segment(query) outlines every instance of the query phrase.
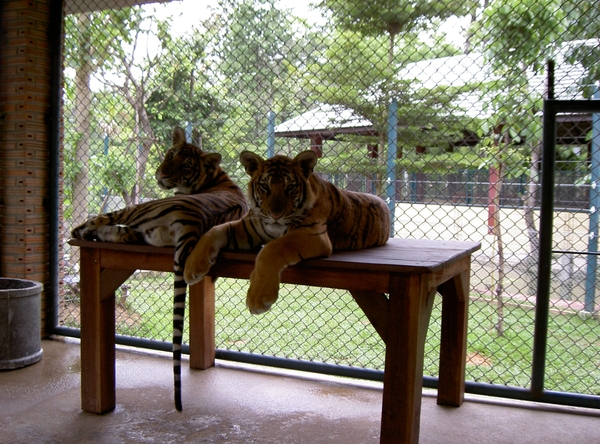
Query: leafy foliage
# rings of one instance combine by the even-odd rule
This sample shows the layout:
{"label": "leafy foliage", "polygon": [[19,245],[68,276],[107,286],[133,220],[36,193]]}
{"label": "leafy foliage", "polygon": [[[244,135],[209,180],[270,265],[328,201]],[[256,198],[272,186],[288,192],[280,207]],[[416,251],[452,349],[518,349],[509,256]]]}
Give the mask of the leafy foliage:
{"label": "leafy foliage", "polygon": [[[203,149],[207,151],[215,150],[217,144],[213,138],[222,126],[227,115],[226,107],[217,88],[213,86],[216,82],[216,69],[207,54],[207,48],[213,40],[217,31],[217,23],[206,21],[202,30],[196,29],[180,38],[172,38],[167,32],[161,34],[161,44],[165,51],[158,61],[157,74],[152,80],[154,87],[145,104],[155,134],[161,135],[159,139],[167,143],[170,139],[173,127],[189,123],[195,131],[193,139],[197,141],[201,137]],[[181,53],[181,48],[185,48],[185,52]]]}
{"label": "leafy foliage", "polygon": [[417,2],[405,0],[401,1],[395,0],[386,0],[370,2],[366,2],[359,0],[322,0],[318,5],[331,12],[333,20],[338,28],[355,32],[365,37],[377,37],[385,35],[389,38],[389,62],[393,59],[395,37],[399,35],[428,29],[434,19],[443,19],[453,16],[465,15],[473,2],[467,1],[443,0],[445,1],[430,0]]}
{"label": "leafy foliage", "polygon": [[582,79],[581,86],[585,97],[591,97],[597,88],[597,83],[600,79],[600,67],[598,63],[600,59],[600,46],[598,37],[600,34],[600,11],[597,2],[588,0],[573,0],[566,3],[564,7],[566,17],[568,18],[568,23],[565,30],[568,42],[567,49],[567,60],[573,64],[579,63],[585,68],[586,72],[585,78]]}
{"label": "leafy foliage", "polygon": [[[232,112],[226,127],[240,145],[240,149],[253,149],[264,145],[268,111],[274,111],[282,121],[287,119],[300,105],[305,96],[295,88],[299,66],[308,58],[315,45],[312,39],[314,35],[307,34],[300,22],[288,11],[277,8],[274,0],[223,2],[222,7],[230,13],[222,15],[222,40],[217,47],[220,61],[219,68],[227,80],[223,83],[224,95]],[[239,92],[244,91],[242,100]]]}

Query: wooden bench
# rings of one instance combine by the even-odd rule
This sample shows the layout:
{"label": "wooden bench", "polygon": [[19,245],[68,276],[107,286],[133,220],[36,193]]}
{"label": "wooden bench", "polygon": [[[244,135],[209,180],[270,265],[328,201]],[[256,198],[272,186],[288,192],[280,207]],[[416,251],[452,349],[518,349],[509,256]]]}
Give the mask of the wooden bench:
{"label": "wooden bench", "polygon": [[[463,403],[471,253],[481,248],[479,243],[401,239],[391,239],[385,246],[361,251],[337,253],[328,258],[307,260],[282,272],[282,282],[348,290],[362,309],[386,345],[381,432],[381,443],[417,442],[419,434],[422,387],[424,344],[435,292],[442,294],[442,320],[439,377],[437,403],[458,407]],[[70,240],[70,245],[80,247],[82,410],[101,414],[115,408],[115,291],[136,270],[172,271],[174,249],[74,240]],[[215,347],[214,298],[216,277],[248,278],[254,266],[255,254],[244,252],[223,252],[205,279],[190,288],[189,300],[190,362],[190,368],[205,369],[214,365]]]}

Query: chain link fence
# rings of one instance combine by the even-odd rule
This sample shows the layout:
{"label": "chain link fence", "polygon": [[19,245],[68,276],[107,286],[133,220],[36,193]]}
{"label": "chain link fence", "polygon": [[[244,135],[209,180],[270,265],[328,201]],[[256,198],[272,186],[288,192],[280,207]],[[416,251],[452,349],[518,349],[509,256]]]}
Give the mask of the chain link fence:
{"label": "chain link fence", "polygon": [[[191,141],[223,156],[223,168],[244,188],[248,180],[237,159],[242,150],[291,155],[310,148],[319,154],[318,173],[342,188],[379,194],[394,202],[394,237],[477,241],[483,243],[473,262],[466,379],[472,381],[529,388],[531,374],[539,236],[541,112],[546,90],[545,60],[556,60],[555,93],[558,99],[589,99],[600,81],[600,12],[595,2],[582,0],[390,1],[324,0],[310,5],[308,1],[225,0],[216,5],[194,0],[108,9],[98,0],[67,1],[64,37],[64,237],[87,217],[166,195],[152,179],[176,125],[186,128]],[[600,150],[600,136],[592,131],[592,114],[571,114],[558,117],[553,264],[546,372],[546,389],[600,396],[600,324],[598,316],[598,268],[590,266],[590,247],[597,228],[591,225],[590,201],[598,191],[589,165]],[[348,293],[326,289],[284,285],[278,302],[266,315],[250,316],[245,308],[246,281],[228,279],[217,280],[217,348],[372,369],[383,369],[384,344]],[[117,333],[168,342],[171,339],[172,275],[138,270],[117,293]],[[79,327],[78,251],[65,244],[60,306],[60,325]],[[425,375],[437,376],[441,302],[436,300],[426,346]],[[390,149],[387,130],[390,103],[397,104],[398,136],[395,153]]]}

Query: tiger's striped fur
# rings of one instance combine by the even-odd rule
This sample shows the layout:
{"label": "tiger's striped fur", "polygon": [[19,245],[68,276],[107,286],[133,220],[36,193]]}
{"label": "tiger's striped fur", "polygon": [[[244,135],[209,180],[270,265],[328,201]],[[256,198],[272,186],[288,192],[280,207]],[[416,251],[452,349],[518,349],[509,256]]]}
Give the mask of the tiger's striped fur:
{"label": "tiger's striped fur", "polygon": [[161,188],[177,190],[175,196],[146,202],[113,212],[94,217],[72,230],[72,238],[123,243],[144,243],[155,246],[175,246],[174,267],[173,346],[175,405],[178,411],[182,411],[181,396],[181,349],[187,285],[183,277],[184,265],[191,251],[201,236],[212,226],[239,219],[246,213],[248,208],[244,194],[220,166],[221,156],[216,153],[205,153],[197,146],[186,143],[184,131],[178,127],[173,130],[173,145],[167,152],[156,173],[156,180]]}
{"label": "tiger's striped fur", "polygon": [[243,219],[214,227],[205,234],[194,248],[185,266],[184,278],[190,284],[199,281],[209,270],[221,248],[236,249],[256,249],[264,245],[257,256],[246,300],[249,310],[255,314],[267,311],[277,299],[281,272],[286,267],[308,258],[328,256],[334,251],[359,249],[380,246],[386,243],[390,233],[390,215],[388,207],[382,199],[373,195],[342,190],[313,173],[317,158],[313,151],[304,151],[293,159],[283,156],[276,156],[265,161],[254,153],[242,152],[240,159],[251,179],[248,188],[250,211]]}

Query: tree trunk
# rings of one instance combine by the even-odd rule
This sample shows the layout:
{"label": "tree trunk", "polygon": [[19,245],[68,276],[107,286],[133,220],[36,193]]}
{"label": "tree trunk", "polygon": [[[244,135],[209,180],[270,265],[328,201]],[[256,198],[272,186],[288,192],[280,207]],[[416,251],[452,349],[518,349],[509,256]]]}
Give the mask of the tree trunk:
{"label": "tree trunk", "polygon": [[496,193],[493,199],[493,204],[495,209],[494,220],[494,228],[493,233],[496,237],[498,257],[497,268],[497,280],[494,292],[496,303],[497,318],[495,328],[498,336],[502,336],[504,332],[504,314],[503,309],[504,307],[503,300],[505,269],[505,261],[503,247],[500,211],[500,195],[502,190],[503,180],[503,168],[501,162],[498,166],[498,180],[495,185],[496,189]]}
{"label": "tree trunk", "polygon": [[500,200],[503,183],[504,168],[502,150],[511,142],[506,131],[501,137],[502,131],[502,124],[493,132],[499,137],[495,142],[497,148],[497,164],[496,168],[497,178],[495,184],[489,184],[495,188],[492,194],[492,208],[494,208],[493,221],[493,233],[496,237],[498,255],[497,272],[497,280],[494,292],[496,303],[497,318],[495,328],[498,336],[502,336],[504,332],[504,309],[503,298],[505,270],[505,261],[503,247],[501,223],[500,210]]}
{"label": "tree trunk", "polygon": [[524,219],[526,224],[526,230],[529,241],[529,252],[522,264],[530,278],[528,279],[529,285],[529,294],[533,295],[537,292],[536,278],[538,257],[539,255],[539,233],[535,225],[535,208],[537,200],[537,192],[539,188],[539,164],[541,156],[541,143],[537,143],[532,150],[532,154],[530,170],[530,177],[528,187],[528,193],[523,202]]}
{"label": "tree trunk", "polygon": [[89,65],[85,64],[76,71],[75,94],[75,122],[76,132],[78,136],[75,155],[79,169],[75,175],[73,189],[73,223],[76,226],[85,221],[88,216],[89,192],[88,188],[89,182],[89,172],[88,167],[90,143],[90,106],[92,93],[89,85],[91,74]]}
{"label": "tree trunk", "polygon": [[396,34],[392,31],[390,31],[389,36],[388,60],[388,64],[391,66],[393,64],[394,56],[394,52],[395,36]]}
{"label": "tree trunk", "polygon": [[534,214],[535,209],[537,192],[539,188],[539,163],[541,156],[541,143],[537,143],[532,150],[532,155],[530,171],[530,180],[528,186],[528,194],[524,202],[524,216],[526,224],[526,228],[530,246],[530,255],[536,257],[539,249],[539,235],[535,225]]}
{"label": "tree trunk", "polygon": [[503,249],[502,232],[500,224],[498,224],[496,228],[497,232],[496,236],[497,240],[498,256],[498,279],[495,291],[497,314],[497,319],[495,327],[498,336],[502,336],[504,332],[504,311],[503,296],[504,288],[503,284],[505,275],[505,261]]}
{"label": "tree trunk", "polygon": [[148,114],[145,108],[145,98],[143,85],[139,85],[131,73],[131,66],[127,65],[127,60],[123,59],[122,62],[128,75],[128,80],[123,87],[122,90],[127,100],[134,110],[136,118],[134,132],[137,139],[135,143],[136,169],[136,182],[132,191],[124,190],[124,197],[127,205],[139,205],[142,194],[142,187],[144,180],[146,165],[150,155],[150,151],[154,137]]}
{"label": "tree trunk", "polygon": [[[72,219],[72,228],[85,222],[88,218],[89,192],[89,175],[88,164],[90,156],[90,130],[92,94],[90,83],[93,68],[89,61],[87,50],[89,43],[84,32],[80,38],[78,59],[79,63],[75,73],[75,106],[74,115],[77,138],[75,153],[75,159],[79,168],[74,178],[73,186],[72,205],[73,210]],[[90,18],[84,14],[80,14],[79,19],[82,29],[88,29]],[[79,263],[79,249],[73,249],[71,256],[72,263]]]}
{"label": "tree trunk", "polygon": [[139,117],[141,130],[140,139],[140,143],[137,155],[138,155],[136,164],[137,166],[137,170],[136,174],[138,179],[136,185],[136,199],[135,204],[139,203],[142,196],[142,190],[141,186],[145,183],[145,171],[150,154],[150,150],[152,145],[153,135],[149,117],[145,108],[145,102],[144,98],[140,96],[139,107],[136,111]]}

